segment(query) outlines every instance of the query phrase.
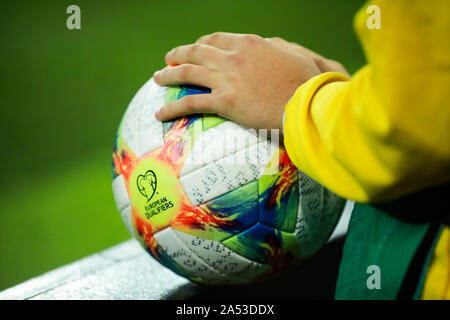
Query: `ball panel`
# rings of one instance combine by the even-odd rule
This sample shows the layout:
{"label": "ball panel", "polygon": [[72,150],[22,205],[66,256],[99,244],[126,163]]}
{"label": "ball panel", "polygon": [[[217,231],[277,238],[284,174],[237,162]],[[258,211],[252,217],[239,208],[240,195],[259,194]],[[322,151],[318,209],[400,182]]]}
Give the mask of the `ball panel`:
{"label": "ball panel", "polygon": [[139,155],[139,142],[140,138],[139,129],[139,118],[137,113],[138,111],[130,105],[125,114],[121,123],[119,130],[119,134],[126,144],[132,151],[134,154]]}
{"label": "ball panel", "polygon": [[137,232],[137,240],[142,247],[148,252],[150,256],[156,260],[164,266],[173,272],[189,279],[196,282],[200,282],[203,280],[200,278],[195,276],[189,271],[184,268],[177,262],[173,259],[161,248],[152,235],[151,236],[152,240],[150,244],[148,240],[143,239]]}
{"label": "ball panel", "polygon": [[191,207],[185,213],[181,223],[171,222],[171,226],[175,229],[196,237],[210,240],[221,241],[241,232],[245,230],[256,223],[258,219],[258,195],[257,182],[254,181],[201,205]]}
{"label": "ball panel", "polygon": [[185,244],[177,237],[172,228],[169,227],[154,234],[154,238],[165,253],[191,275],[200,278],[207,282],[209,278],[212,281],[216,280],[220,282],[220,280],[225,280],[225,276],[211,267],[191,252]]}
{"label": "ball panel", "polygon": [[[203,131],[195,142],[192,151],[187,158],[180,175],[183,176],[195,170],[222,159],[226,158],[247,147],[256,144],[258,140],[256,133],[248,130],[241,126],[231,121],[226,121],[213,128],[206,131]],[[205,116],[202,120],[204,125]],[[214,140],[214,144],[210,142]],[[212,116],[207,117],[212,118]]]}
{"label": "ball panel", "polygon": [[335,194],[324,187],[323,188],[323,212],[321,221],[320,226],[314,233],[315,252],[323,245],[328,241],[334,230],[343,212],[345,206],[346,200]]}
{"label": "ball panel", "polygon": [[[229,217],[234,223],[233,231],[238,232],[243,231],[253,225],[258,221],[258,206],[259,208],[258,199],[258,186],[257,181],[253,181],[234,190],[210,201],[205,204],[210,210],[218,215]],[[221,238],[216,240],[222,240]]]}
{"label": "ball panel", "polygon": [[129,146],[126,143],[121,135],[117,135],[114,145],[112,160],[113,169],[112,167],[113,175],[113,179],[120,175],[124,176],[125,185],[127,185],[129,177],[139,159]]}
{"label": "ball panel", "polygon": [[148,81],[150,84],[146,92],[144,99],[137,108],[137,112],[139,120],[139,155],[143,155],[164,145],[162,123],[155,118],[155,112],[161,108],[165,104],[167,91],[167,87],[162,87],[153,82],[153,78]]}
{"label": "ball panel", "polygon": [[271,174],[265,174],[260,177],[258,181],[259,189],[259,199],[260,203],[259,210],[259,218],[260,222],[286,232],[294,233],[298,210],[297,212],[299,198],[298,195],[298,184],[297,169],[288,158],[287,153],[282,147],[278,151],[278,170]]}
{"label": "ball panel", "polygon": [[120,212],[122,220],[124,223],[128,231],[132,237],[135,237],[135,235],[132,221],[131,216],[131,206],[126,206],[128,207],[123,208]]}
{"label": "ball panel", "polygon": [[[292,186],[282,195],[280,201],[273,204],[271,202],[272,197],[260,195],[260,203],[259,212],[260,222],[285,232],[291,233],[295,232],[295,228],[298,214],[297,210],[298,206],[298,183],[294,182]],[[280,185],[274,185],[273,188],[276,188]]]}
{"label": "ball panel", "polygon": [[268,267],[267,265],[260,264],[245,258],[237,254],[218,241],[207,240],[189,235],[185,233],[174,230],[177,236],[189,249],[192,252],[214,269],[234,279],[241,278],[249,280],[253,279],[267,271]]}
{"label": "ball panel", "polygon": [[166,145],[170,144],[173,148],[174,154],[178,155],[180,159],[177,164],[181,169],[185,162],[187,157],[190,155],[194,145],[200,136],[202,132],[202,116],[190,116],[185,118],[176,120],[172,122],[170,127],[167,130],[164,135],[164,142]]}
{"label": "ball panel", "polygon": [[221,117],[215,116],[217,115],[203,114],[203,131],[213,128],[227,121],[227,120]]}
{"label": "ball panel", "polygon": [[[169,102],[174,101],[180,99],[185,96],[199,94],[206,94],[211,92],[212,91],[208,88],[192,85],[182,85],[180,86],[173,86],[165,87],[169,89],[168,90],[166,96],[166,102]],[[162,88],[161,86],[158,87]]]}
{"label": "ball panel", "polygon": [[148,224],[154,232],[167,227],[172,221],[176,221],[182,211],[188,209],[187,204],[188,200],[180,185],[172,165],[160,155],[166,155],[162,150],[158,149],[140,158],[134,169],[129,177],[127,186],[130,197],[133,201],[133,205],[136,214]]}
{"label": "ball panel", "polygon": [[141,105],[144,101],[149,91],[150,86],[154,83],[151,77],[150,79],[145,82],[139,89],[130,102],[128,107],[129,109],[131,105],[133,107],[131,108],[136,108]]}
{"label": "ball panel", "polygon": [[221,242],[226,246],[237,253],[253,261],[270,264],[274,267],[276,265],[279,267],[289,265],[300,257],[300,253],[296,238],[292,234],[281,231],[258,222],[256,225],[245,231],[227,239]]}
{"label": "ball panel", "polygon": [[345,200],[330,192],[324,187],[302,172],[298,170],[299,188],[299,202],[298,215],[294,235],[297,239],[302,250],[302,256],[305,257],[312,255],[326,242],[334,229],[343,210],[345,204]]}
{"label": "ball panel", "polygon": [[176,121],[177,120],[172,120],[174,121],[166,121],[162,123],[163,125],[163,136],[167,136],[166,135],[171,128],[172,128]]}
{"label": "ball panel", "polygon": [[130,206],[130,201],[126,187],[123,175],[121,174],[114,178],[112,185],[112,188],[115,201],[118,211],[122,211],[125,207]]}
{"label": "ball panel", "polygon": [[134,153],[139,156],[151,151],[163,145],[163,134],[162,123],[157,120],[154,116],[154,112],[160,108],[164,103],[167,92],[167,88],[161,87],[154,83],[152,78],[144,84],[132,100],[126,111],[119,127],[119,133]]}
{"label": "ball panel", "polygon": [[[210,89],[197,86],[188,85],[180,86],[172,86],[168,87],[156,85],[161,90],[166,89],[165,99],[165,103],[175,101],[189,95],[201,94],[205,94],[210,93]],[[203,115],[190,115],[188,117],[189,128],[189,132],[190,136],[186,137],[185,138],[183,143],[189,142],[190,150],[192,149],[195,141],[196,141],[203,130]],[[168,121],[162,123],[164,140],[166,143],[166,139],[170,131],[177,127],[177,124],[181,122],[186,122],[186,118],[184,119]],[[200,119],[199,123],[195,122]]]}
{"label": "ball panel", "polygon": [[315,247],[313,233],[317,230],[320,225],[320,219],[322,216],[322,207],[323,191],[322,186],[318,184],[313,180],[299,170],[298,174],[299,184],[299,200],[298,215],[294,235],[297,239],[302,250],[302,256],[306,257],[312,255],[315,251]]}
{"label": "ball panel", "polygon": [[[253,145],[230,156],[211,163],[204,167],[180,177],[181,183],[192,204],[197,205],[213,199],[249,182],[253,181],[259,178],[263,170],[267,165],[272,155],[268,155],[268,143],[264,142]],[[257,157],[253,160],[249,159],[252,155]]]}

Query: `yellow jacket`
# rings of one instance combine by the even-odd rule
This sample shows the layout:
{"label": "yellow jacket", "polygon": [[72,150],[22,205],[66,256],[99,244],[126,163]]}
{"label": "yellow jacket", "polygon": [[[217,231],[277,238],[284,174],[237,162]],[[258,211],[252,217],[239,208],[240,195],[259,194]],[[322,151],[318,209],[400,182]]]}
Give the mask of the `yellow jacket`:
{"label": "yellow jacket", "polygon": [[[286,149],[293,163],[301,170],[339,195],[360,202],[375,202],[389,200],[422,188],[450,181],[450,0],[377,0],[368,2],[355,16],[355,26],[369,62],[350,79],[342,74],[333,72],[318,75],[299,87],[285,108],[284,141]],[[450,298],[449,268],[450,260],[450,238],[448,226],[439,240],[427,278],[422,298]],[[368,21],[373,13],[368,6],[379,8],[381,29],[373,29]]]}
{"label": "yellow jacket", "polygon": [[[370,2],[357,13],[355,20],[355,25],[367,56],[368,64],[356,73],[352,79],[338,73],[325,73],[311,79],[299,88],[285,108],[284,139],[286,149],[291,159],[297,167],[341,196],[361,202],[385,201],[424,187],[450,181],[450,0],[424,0],[381,0]],[[375,4],[380,8],[380,29],[368,29],[367,20],[370,16],[366,11],[367,6]]]}

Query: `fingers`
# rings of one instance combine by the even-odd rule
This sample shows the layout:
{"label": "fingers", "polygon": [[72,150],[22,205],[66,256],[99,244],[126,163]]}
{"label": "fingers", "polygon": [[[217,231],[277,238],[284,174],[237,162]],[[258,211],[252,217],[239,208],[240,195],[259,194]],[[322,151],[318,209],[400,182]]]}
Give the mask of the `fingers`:
{"label": "fingers", "polygon": [[266,38],[266,40],[273,44],[278,46],[288,51],[303,55],[311,58],[315,60],[318,59],[324,59],[324,58],[315,52],[294,42],[289,42],[281,38],[277,37],[272,37],[274,38]]}
{"label": "fingers", "polygon": [[170,120],[174,118],[185,116],[189,114],[200,113],[211,113],[215,112],[215,108],[214,97],[212,94],[197,94],[195,95],[189,95],[182,98],[178,100],[168,103],[155,113],[156,118],[161,121],[166,121]]}
{"label": "fingers", "polygon": [[327,59],[313,51],[298,44],[289,42],[283,39],[278,37],[272,38],[265,38],[268,42],[278,46],[289,51],[311,58],[322,73],[325,72],[339,72],[344,74],[350,76],[346,70],[339,62],[332,60]]}
{"label": "fingers", "polygon": [[266,38],[267,41],[272,44],[291,53],[298,54],[300,55],[309,57],[310,55],[308,51],[304,48],[301,46],[297,44],[289,42],[281,38],[276,37],[274,38]]}
{"label": "fingers", "polygon": [[203,36],[196,41],[196,43],[201,44],[203,44],[211,46],[222,49],[223,50],[230,50],[236,48],[237,44],[239,40],[240,34],[236,34],[223,32],[216,32],[211,34]]}
{"label": "fingers", "polygon": [[201,66],[190,64],[183,64],[176,66],[170,66],[166,67],[160,71],[156,72],[153,76],[155,82],[160,85],[171,85],[192,84],[210,88],[216,87],[217,79],[216,71]]}
{"label": "fingers", "polygon": [[216,66],[217,62],[224,53],[222,50],[212,46],[204,44],[195,43],[195,44],[186,45],[177,47],[172,50],[165,55],[165,60],[168,65],[175,65],[187,63],[205,66],[213,68]]}

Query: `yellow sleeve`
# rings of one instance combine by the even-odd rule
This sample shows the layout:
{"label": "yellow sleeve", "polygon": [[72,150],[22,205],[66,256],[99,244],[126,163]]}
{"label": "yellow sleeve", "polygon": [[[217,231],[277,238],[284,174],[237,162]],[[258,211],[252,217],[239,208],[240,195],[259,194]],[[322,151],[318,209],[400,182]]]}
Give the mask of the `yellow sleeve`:
{"label": "yellow sleeve", "polygon": [[436,247],[431,258],[430,267],[427,273],[422,294],[421,299],[426,300],[450,300],[450,229],[447,225],[443,230],[440,236]]}
{"label": "yellow sleeve", "polygon": [[[312,78],[298,89],[285,108],[284,141],[286,149],[292,161],[299,169],[341,196],[361,202],[374,202],[387,200],[424,187],[450,181],[450,1],[396,0],[371,1],[357,13],[355,24],[369,63],[356,73],[352,79],[338,73],[325,73]],[[366,22],[370,15],[366,11],[367,5],[377,5],[380,9],[380,29],[368,29]]]}

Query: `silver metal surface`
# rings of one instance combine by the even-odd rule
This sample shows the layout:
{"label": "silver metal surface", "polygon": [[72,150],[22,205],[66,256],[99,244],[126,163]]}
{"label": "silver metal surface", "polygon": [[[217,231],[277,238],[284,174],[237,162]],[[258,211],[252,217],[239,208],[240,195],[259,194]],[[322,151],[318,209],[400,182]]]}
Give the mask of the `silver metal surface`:
{"label": "silver metal surface", "polygon": [[190,282],[184,278],[177,275],[161,265],[155,260],[134,240],[130,240],[111,248],[49,272],[6,290],[0,293],[0,300],[45,299],[67,300],[71,299],[94,300],[131,299],[149,299],[153,300],[170,299],[186,299],[201,291],[202,287]]}

